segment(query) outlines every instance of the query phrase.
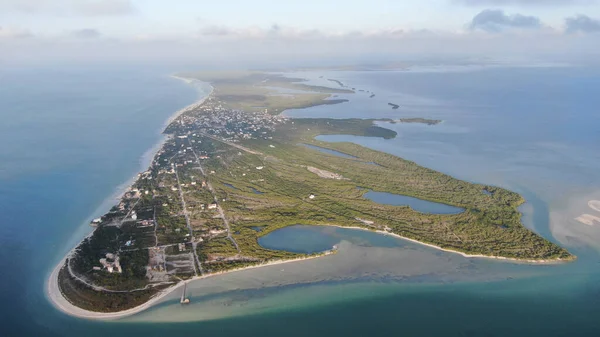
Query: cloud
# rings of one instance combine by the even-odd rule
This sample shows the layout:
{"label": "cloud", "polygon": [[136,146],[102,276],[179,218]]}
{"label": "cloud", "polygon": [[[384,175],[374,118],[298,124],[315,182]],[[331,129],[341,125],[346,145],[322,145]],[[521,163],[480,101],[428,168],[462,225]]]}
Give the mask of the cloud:
{"label": "cloud", "polygon": [[87,29],[82,29],[73,31],[71,34],[73,37],[87,39],[91,39],[98,38],[102,35],[101,34],[98,30],[94,29],[86,28]]}
{"label": "cloud", "polygon": [[579,32],[586,33],[596,33],[600,32],[600,20],[594,19],[589,17],[585,15],[578,15],[573,17],[569,17],[565,19],[566,27],[565,31],[568,33],[575,33]]}
{"label": "cloud", "polygon": [[486,9],[479,13],[474,17],[469,25],[469,29],[474,30],[481,30],[489,32],[499,32],[506,29],[537,29],[542,27],[540,20],[534,16],[527,16],[519,14],[507,15],[501,10]]}
{"label": "cloud", "polygon": [[33,35],[29,30],[21,29],[17,28],[5,27],[0,26],[0,38],[15,38],[17,39],[33,37]]}
{"label": "cloud", "polygon": [[127,15],[132,14],[136,11],[130,0],[104,0],[100,1],[94,0],[91,1],[79,0],[74,7],[77,12],[84,15],[89,16],[102,16],[123,15]]}
{"label": "cloud", "polygon": [[200,29],[200,35],[207,36],[230,36],[234,34],[233,30],[225,26],[211,25],[204,27]]}
{"label": "cloud", "polygon": [[18,12],[32,14],[44,14],[62,16],[69,15],[92,16],[108,16],[129,15],[135,13],[136,10],[131,1],[132,0],[0,0],[0,12]]}
{"label": "cloud", "polygon": [[595,4],[599,2],[598,0],[453,0],[454,3],[460,4],[468,6],[563,6],[586,5],[590,5]]}
{"label": "cloud", "polygon": [[207,25],[202,27],[199,31],[199,37],[210,38],[248,39],[302,39],[325,38],[331,36],[315,29],[301,29],[292,27],[282,26],[278,24],[274,24],[267,28],[264,28],[256,26],[244,27],[236,27],[236,28],[219,25]]}

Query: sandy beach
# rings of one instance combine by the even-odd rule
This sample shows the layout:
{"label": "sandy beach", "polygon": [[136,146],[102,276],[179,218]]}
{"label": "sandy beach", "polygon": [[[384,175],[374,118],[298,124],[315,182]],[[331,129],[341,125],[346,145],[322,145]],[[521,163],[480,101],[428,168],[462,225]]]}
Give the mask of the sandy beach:
{"label": "sandy beach", "polygon": [[543,260],[523,259],[502,257],[496,256],[473,254],[469,254],[462,252],[454,250],[448,249],[443,248],[435,245],[422,242],[412,239],[401,236],[397,234],[379,230],[373,230],[365,228],[359,227],[351,227],[332,225],[322,225],[325,226],[330,226],[334,227],[352,229],[375,232],[384,235],[392,236],[397,238],[415,243],[446,252],[458,254],[464,257],[469,258],[483,258],[488,259],[503,260],[513,262],[525,263],[530,264],[555,264],[567,262],[572,260],[557,259],[549,260]]}
{"label": "sandy beach", "polygon": [[[163,126],[163,129],[167,127],[170,124],[178,117],[182,114],[186,112],[194,109],[202,105],[209,96],[213,93],[214,89],[211,85],[211,91],[203,97],[197,101],[177,111],[172,115],[167,120]],[[174,75],[170,75],[171,78],[177,79],[183,81],[187,84],[192,84],[195,82],[204,83],[198,80],[196,80],[180,77]],[[206,83],[207,85],[211,84]]]}
{"label": "sandy beach", "polygon": [[133,308],[117,312],[107,313],[89,311],[78,307],[69,302],[63,295],[58,284],[58,276],[60,271],[66,260],[62,260],[54,269],[47,282],[46,294],[51,303],[59,310],[69,315],[79,318],[97,320],[115,320],[136,314],[149,308],[161,301],[165,297],[181,287],[183,284],[212,277],[253,269],[313,259],[333,254],[337,251],[331,250],[321,254],[293,259],[287,260],[276,260],[261,264],[201,276],[197,276],[183,282],[180,282],[173,286],[160,292],[145,303]]}
{"label": "sandy beach", "polygon": [[[181,283],[160,293],[149,301],[138,307],[124,311],[115,313],[97,313],[85,310],[75,306],[68,301],[62,294],[58,286],[58,274],[65,262],[67,258],[73,252],[75,246],[61,261],[53,270],[47,282],[46,294],[51,303],[60,310],[70,315],[82,318],[95,319],[116,319],[137,313],[150,307],[165,296],[179,287]],[[160,141],[155,144],[141,156],[141,170],[146,170],[152,161],[157,152],[162,148],[167,138],[163,137]],[[211,91],[200,99],[193,103],[179,110],[172,114],[162,127],[161,132],[174,120],[182,114],[195,108],[202,105],[207,98],[212,94],[213,89],[211,86]],[[137,178],[137,174],[126,182],[118,186],[115,193],[101,204],[101,208],[110,207],[108,203],[120,198],[133,185]],[[179,77],[172,75],[171,77],[185,82],[190,85],[194,80]],[[85,236],[90,237],[94,231],[92,230]],[[84,226],[88,226],[90,218]]]}
{"label": "sandy beach", "polygon": [[[127,310],[111,313],[94,312],[82,309],[69,302],[62,294],[58,285],[58,274],[65,261],[64,260],[56,266],[49,278],[47,285],[47,296],[55,307],[65,313],[80,318],[98,320],[114,320],[130,316],[143,311],[151,307],[159,302],[168,295],[180,288],[183,284],[216,276],[253,269],[319,258],[337,252],[333,250],[319,255],[287,260],[281,260],[273,261],[262,264],[216,273],[195,277],[175,285],[158,293],[147,302],[139,306]],[[326,226],[373,232],[383,235],[390,236],[422,245],[439,250],[460,255],[467,258],[479,258],[499,260],[521,263],[534,264],[555,264],[567,262],[567,260],[536,260],[511,258],[463,253],[455,250],[447,249],[434,245],[422,242],[384,231],[379,230],[375,231],[365,228],[359,227],[348,227],[333,225],[321,225]]]}
{"label": "sandy beach", "polygon": [[[313,259],[326,255],[332,254],[336,250],[328,251],[322,254],[294,259],[272,261],[262,264],[211,274],[201,276],[197,276],[161,291],[145,303],[133,308],[122,311],[110,313],[92,312],[78,307],[69,302],[61,292],[58,282],[58,275],[67,258],[73,251],[72,249],[53,270],[47,282],[46,291],[47,297],[56,308],[69,315],[84,319],[105,320],[113,320],[122,318],[136,314],[149,308],[158,303],[174,291],[186,283],[220,275],[258,268]],[[510,258],[495,256],[469,254],[454,250],[443,248],[435,245],[422,242],[385,231],[378,230],[376,231],[366,228],[360,227],[347,227],[324,224],[323,226],[329,226],[367,231],[373,231],[380,234],[392,236],[402,240],[405,240],[439,250],[451,253],[459,254],[467,258],[480,258],[502,260],[521,263],[540,264],[554,264],[564,262],[569,260],[537,260]],[[211,87],[211,92],[194,103],[176,112],[166,121],[165,126],[169,125],[179,116],[184,113],[201,106],[204,102],[212,93],[214,89]],[[156,153],[161,148],[165,141],[165,139],[152,147],[143,157],[150,162]],[[600,211],[600,201],[593,200],[588,204],[592,208]],[[195,80],[174,76],[170,76],[176,79],[192,84]],[[130,186],[135,182],[136,176],[126,185]]]}

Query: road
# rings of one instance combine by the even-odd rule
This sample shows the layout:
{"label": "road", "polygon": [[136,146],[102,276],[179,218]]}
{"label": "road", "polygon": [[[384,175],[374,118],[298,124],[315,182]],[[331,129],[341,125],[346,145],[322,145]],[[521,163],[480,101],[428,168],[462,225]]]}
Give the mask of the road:
{"label": "road", "polygon": [[[205,177],[207,186],[213,197],[214,202],[217,204],[217,210],[219,214],[223,221],[227,231],[227,237],[234,245],[238,253],[242,253],[237,243],[233,237],[232,238],[231,232],[230,225],[224,212],[218,201],[216,194],[212,185],[208,180],[208,178],[201,164],[199,157],[196,152],[192,147],[192,152],[196,158],[196,162],[203,176]],[[192,146],[191,142],[190,144],[188,137],[188,143]],[[208,138],[214,139],[212,136]]]}
{"label": "road", "polygon": [[77,275],[72,269],[71,264],[72,252],[66,257],[67,265],[67,270],[71,276],[76,279],[80,282],[97,291],[101,291],[113,293],[127,293],[139,291],[146,290],[153,287],[166,284],[172,284],[175,282],[164,282],[148,284],[144,287],[130,290],[121,290],[123,291],[115,290],[111,290],[104,287],[98,286],[88,282],[87,280]]}
{"label": "road", "polygon": [[195,263],[194,266],[195,275],[198,276],[198,268],[200,270],[200,274],[203,274],[202,266],[197,255],[196,250],[197,245],[194,239],[193,231],[191,225],[187,208],[182,188],[179,177],[178,172],[175,165],[173,166],[177,181],[179,193],[181,199],[181,203],[183,208],[183,212],[186,220],[186,224],[188,228],[191,241],[192,245],[192,257],[197,261],[195,262],[199,265],[197,270]]}
{"label": "road", "polygon": [[[239,149],[252,154],[258,155],[262,155],[263,153],[249,149],[240,145],[230,142],[208,134],[201,132],[197,133],[203,136],[217,141],[225,144]],[[189,139],[188,137],[188,141],[189,143]]]}

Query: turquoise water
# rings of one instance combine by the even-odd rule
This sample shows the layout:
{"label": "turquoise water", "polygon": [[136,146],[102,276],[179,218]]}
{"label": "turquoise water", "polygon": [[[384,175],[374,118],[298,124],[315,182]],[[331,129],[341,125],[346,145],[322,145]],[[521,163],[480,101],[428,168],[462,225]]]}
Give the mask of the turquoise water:
{"label": "turquoise water", "polygon": [[69,335],[69,323],[76,321],[56,311],[47,301],[44,295],[44,285],[52,268],[91,229],[85,223],[109,209],[120,187],[141,170],[145,153],[162,139],[161,132],[166,120],[177,110],[198,99],[197,90],[178,80],[169,78],[164,70],[88,69],[71,69],[0,70],[0,145],[0,267],[4,270],[0,288],[0,312],[3,318],[0,336],[18,336]]}
{"label": "turquoise water", "polygon": [[364,197],[374,202],[382,204],[398,206],[408,206],[417,212],[433,214],[455,214],[462,213],[465,209],[444,204],[429,201],[407,196],[383,192],[370,191],[364,194]]}
{"label": "turquoise water", "polygon": [[[168,301],[125,322],[91,322],[66,316],[52,307],[44,297],[44,283],[53,266],[90,230],[84,223],[109,208],[117,188],[140,170],[143,154],[161,139],[160,128],[174,111],[196,100],[197,90],[165,76],[167,70],[80,69],[62,70],[1,70],[0,78],[0,182],[0,266],[4,272],[0,289],[1,336],[163,336],[167,335],[356,336],[372,335],[391,336],[594,336],[600,333],[597,311],[600,304],[599,229],[573,222],[573,216],[594,212],[585,205],[589,199],[600,199],[600,124],[599,105],[600,70],[584,68],[484,69],[476,72],[343,72],[310,74],[318,84],[318,76],[338,79],[350,86],[375,92],[377,97],[356,94],[345,104],[290,111],[288,115],[343,117],[425,117],[445,120],[439,125],[381,124],[398,132],[397,139],[387,140],[339,135],[318,137],[325,141],[351,141],[394,154],[463,179],[506,187],[523,194],[528,202],[522,207],[524,224],[551,240],[561,243],[580,257],[576,262],[557,266],[530,266],[464,258],[368,232],[321,228],[318,233],[297,235],[312,238],[315,247],[347,242],[345,252],[310,262],[269,267],[230,275],[199,284],[193,291],[193,305],[185,309]],[[176,320],[180,315],[190,322],[152,323],[145,321]],[[301,239],[291,236],[278,244],[297,242]],[[200,322],[198,317],[212,313],[216,316]],[[397,110],[389,109],[388,101],[402,106]]]}
{"label": "turquoise water", "polygon": [[304,253],[308,254],[321,252],[332,249],[335,244],[339,243],[340,239],[334,236],[324,235],[323,229],[315,226],[311,226],[295,225],[276,230],[258,239],[258,243],[265,248],[275,250],[283,250],[298,253]]}

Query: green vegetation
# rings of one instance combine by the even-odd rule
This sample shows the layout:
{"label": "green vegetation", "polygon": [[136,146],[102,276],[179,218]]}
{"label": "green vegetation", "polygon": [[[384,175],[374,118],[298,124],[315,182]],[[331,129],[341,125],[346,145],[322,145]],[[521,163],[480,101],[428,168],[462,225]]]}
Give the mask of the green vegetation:
{"label": "green vegetation", "polygon": [[150,289],[141,291],[113,293],[101,291],[97,291],[83,284],[69,275],[64,266],[58,276],[61,290],[67,299],[74,305],[86,310],[100,312],[112,312],[130,309],[148,301],[159,291],[160,287]]}
{"label": "green vegetation", "polygon": [[[315,140],[317,135],[342,134],[392,139],[397,132],[374,125],[375,120],[351,119],[302,119],[286,120],[273,115],[285,109],[332,103],[323,99],[334,93],[347,93],[347,90],[312,86],[276,75],[259,73],[203,74],[183,75],[210,81],[215,88],[213,95],[200,107],[187,111],[170,124],[165,132],[171,136],[156,155],[150,168],[142,173],[116,206],[96,222],[94,234],[83,240],[59,275],[59,285],[64,296],[75,305],[94,311],[117,311],[133,307],[146,301],[160,289],[189,278],[280,260],[299,258],[307,255],[266,249],[258,244],[258,238],[280,228],[296,224],[358,227],[386,232],[464,253],[527,260],[566,260],[575,259],[567,251],[525,228],[521,223],[517,207],[525,201],[520,195],[498,187],[469,183],[394,156],[349,143],[328,143]],[[419,213],[407,206],[381,205],[363,197],[368,190],[399,194],[463,208],[465,212],[449,215]],[[308,144],[347,154],[348,158],[321,152],[303,145]],[[280,95],[272,87],[306,91],[306,94]],[[437,120],[410,118],[398,122],[437,124]]]}
{"label": "green vegetation", "polygon": [[[300,82],[306,81],[298,78],[288,78],[275,74],[256,72],[190,72],[178,74],[182,77],[197,79],[211,83],[214,88],[213,96],[228,108],[246,111],[267,111],[272,114],[278,114],[286,109],[305,108],[319,105],[336,104],[348,101],[344,99],[328,99],[332,94],[355,93],[351,90],[309,85]],[[285,93],[285,89],[293,90],[292,94]]]}
{"label": "green vegetation", "polygon": [[[525,259],[542,259],[571,258],[567,251],[522,227],[517,207],[525,201],[517,194],[497,187],[468,183],[393,156],[348,143],[333,144],[315,141],[313,135],[327,133],[331,126],[325,121],[313,121],[310,129],[299,128],[297,123],[279,129],[273,140],[253,141],[251,147],[264,153],[264,158],[252,154],[221,156],[230,170],[213,175],[211,179],[236,186],[251,186],[266,193],[258,195],[245,188],[227,190],[227,202],[223,204],[232,221],[232,228],[240,232],[246,240],[240,242],[252,244],[255,240],[248,240],[292,224],[329,224],[343,226],[365,226],[361,219],[375,222],[368,228],[388,231],[408,238],[471,254],[478,254]],[[465,208],[465,212],[454,215],[423,214],[409,208],[376,204],[362,197],[367,190],[395,193]],[[343,158],[306,148],[297,143],[309,143],[355,156],[356,160]],[[313,167],[339,175],[343,179],[326,179],[310,171],[306,167]],[[345,133],[356,134],[356,124],[350,123],[349,127],[337,129]],[[260,233],[248,228],[264,225]],[[262,171],[254,169],[258,164],[266,166]],[[317,196],[312,200],[308,198],[311,193]],[[492,194],[483,193],[484,188]]]}

